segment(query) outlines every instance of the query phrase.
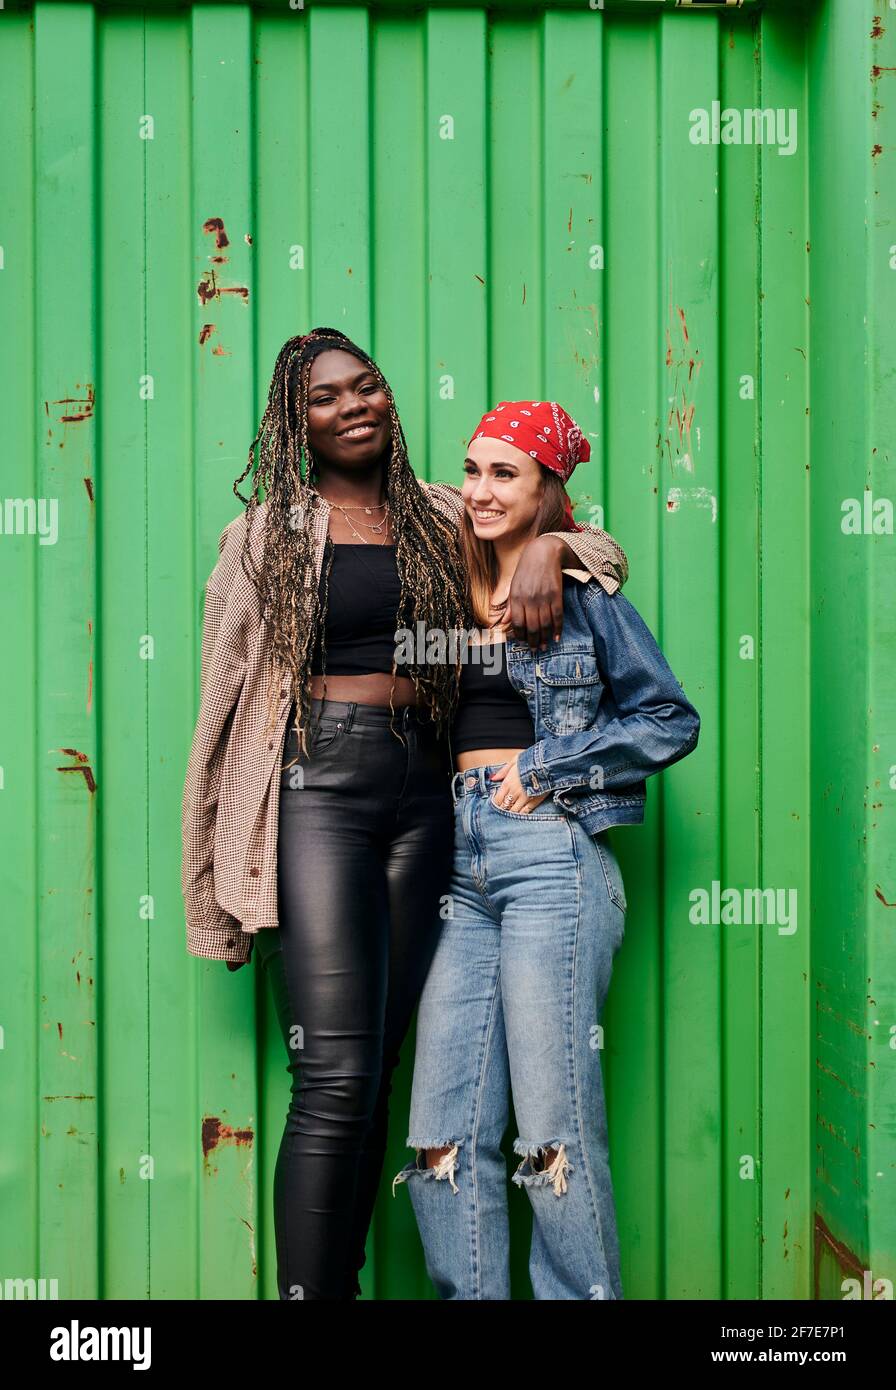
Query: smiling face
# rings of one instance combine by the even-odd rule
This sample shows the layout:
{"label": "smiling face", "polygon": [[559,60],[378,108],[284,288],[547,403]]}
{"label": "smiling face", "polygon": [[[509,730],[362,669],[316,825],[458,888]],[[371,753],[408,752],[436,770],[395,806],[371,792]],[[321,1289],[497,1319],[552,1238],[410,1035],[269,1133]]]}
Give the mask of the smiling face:
{"label": "smiling face", "polygon": [[309,444],[316,456],[344,467],[354,464],[367,465],[382,455],[390,439],[391,429],[388,397],[374,372],[355,355],[340,349],[331,349],[317,354],[311,364],[307,407]]}
{"label": "smiling face", "polygon": [[467,513],[477,538],[485,540],[526,536],[530,531],[544,492],[544,471],[538,462],[518,447],[503,440],[487,437],[471,442],[464,462],[465,480],[461,489]]}

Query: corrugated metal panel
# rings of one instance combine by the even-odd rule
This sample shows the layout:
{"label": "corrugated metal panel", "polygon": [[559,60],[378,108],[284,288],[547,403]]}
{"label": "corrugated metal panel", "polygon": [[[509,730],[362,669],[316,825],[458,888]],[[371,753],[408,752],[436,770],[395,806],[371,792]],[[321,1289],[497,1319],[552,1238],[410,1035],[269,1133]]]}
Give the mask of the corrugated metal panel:
{"label": "corrugated metal panel", "polygon": [[[809,172],[812,280],[811,582],[806,604],[810,614],[812,677],[812,863],[814,1027],[815,1287],[819,1297],[840,1297],[843,1278],[896,1280],[896,1203],[893,1192],[896,1121],[896,934],[896,839],[892,822],[896,780],[896,576],[892,508],[896,503],[894,363],[896,359],[896,182],[892,164],[896,138],[896,13],[868,3],[859,8],[840,3],[812,27],[807,97],[813,118]],[[844,502],[891,506],[890,532],[843,534]]]}
{"label": "corrugated metal panel", "polygon": [[[180,795],[197,700],[201,595],[282,340],[316,322],[334,323],[371,348],[395,388],[418,472],[454,480],[469,429],[489,401],[530,391],[559,397],[587,428],[593,455],[572,480],[579,518],[604,520],[631,557],[630,593],[704,718],[699,751],[652,786],[647,825],[615,834],[632,906],[605,1020],[610,1132],[628,1298],[812,1297],[812,1238],[820,1241],[819,1293],[834,1297],[851,1262],[887,1276],[896,1244],[880,1174],[892,1173],[891,942],[884,904],[896,900],[896,865],[882,810],[893,790],[892,537],[846,539],[840,530],[840,496],[894,492],[886,426],[892,427],[892,182],[884,183],[895,40],[846,2],[698,15],[608,1],[604,15],[584,6],[466,8],[195,6],[189,9],[41,3],[2,19],[3,270],[4,496],[58,499],[58,540],[2,535],[0,603],[9,636],[0,807],[5,915],[1,1276],[58,1278],[60,1297],[276,1297],[270,1187],[288,1095],[281,1037],[258,980],[186,957],[179,885]],[[368,1295],[423,1298],[429,1294],[409,1202],[391,1201],[385,1183],[365,1272]],[[691,145],[689,112],[717,98],[726,106],[797,109],[799,149]],[[799,930],[691,924],[689,894],[712,885],[797,889]],[[388,1176],[403,1163],[411,1041],[395,1088]],[[525,1295],[527,1209],[515,1207],[515,1288]]]}

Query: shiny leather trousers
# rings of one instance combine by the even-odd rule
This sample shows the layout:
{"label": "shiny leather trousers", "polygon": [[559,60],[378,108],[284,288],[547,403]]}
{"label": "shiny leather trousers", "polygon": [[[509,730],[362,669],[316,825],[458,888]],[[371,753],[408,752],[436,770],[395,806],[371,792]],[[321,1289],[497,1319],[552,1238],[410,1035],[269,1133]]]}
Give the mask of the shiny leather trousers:
{"label": "shiny leather trousers", "polygon": [[284,749],[278,832],[278,927],[259,930],[254,946],[270,981],[291,1075],[291,1097],[274,1176],[274,1212],[279,1298],[352,1300],[360,1291],[358,1279],[384,1162],[392,1075],[442,929],[441,898],[448,892],[453,852],[453,808],[447,739],[437,739],[429,715],[410,706],[398,709],[329,700],[312,702],[312,717],[321,721],[308,755],[300,756],[296,734],[291,728]]}

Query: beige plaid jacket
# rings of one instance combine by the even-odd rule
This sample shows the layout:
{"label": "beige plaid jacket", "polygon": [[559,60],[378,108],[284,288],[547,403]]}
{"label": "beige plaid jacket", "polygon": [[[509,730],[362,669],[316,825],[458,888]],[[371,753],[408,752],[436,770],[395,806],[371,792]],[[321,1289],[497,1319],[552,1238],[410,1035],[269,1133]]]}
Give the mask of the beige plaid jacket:
{"label": "beige plaid jacket", "polygon": [[[206,585],[202,643],[200,707],[189,758],[182,802],[182,881],[189,955],[243,963],[251,956],[253,936],[259,929],[277,927],[277,849],[280,778],[271,774],[281,765],[292,692],[283,688],[276,728],[267,732],[267,693],[271,657],[267,626],[261,622],[259,594],[241,566],[246,520],[244,512],[225,527],[219,539],[219,558]],[[626,581],[628,569],[625,553],[604,530],[588,528],[580,532],[560,532],[590,573],[612,594]],[[450,484],[421,482],[433,506],[459,524],[464,508],[460,490]],[[324,498],[314,495],[310,504],[318,579],[322,566],[330,509]],[[250,549],[258,564],[262,559],[265,503],[256,509]]]}

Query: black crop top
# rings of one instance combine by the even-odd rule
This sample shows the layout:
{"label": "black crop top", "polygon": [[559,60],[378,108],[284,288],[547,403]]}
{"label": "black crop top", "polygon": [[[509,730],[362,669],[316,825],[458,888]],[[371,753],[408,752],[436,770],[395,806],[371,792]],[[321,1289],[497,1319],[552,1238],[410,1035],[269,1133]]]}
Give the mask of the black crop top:
{"label": "black crop top", "polygon": [[[506,642],[489,643],[477,647],[468,645],[461,669],[459,700],[451,732],[451,745],[453,754],[487,748],[529,748],[535,741],[534,726],[526,699],[511,685],[506,667]],[[470,660],[471,654],[480,655],[484,660],[475,662]]]}
{"label": "black crop top", "polygon": [[[330,576],[325,630],[327,675],[353,675],[392,670],[400,593],[395,545],[361,544],[335,544]],[[321,637],[318,631],[310,668],[311,674],[321,674]],[[325,567],[322,563],[318,593],[323,600]]]}
{"label": "black crop top", "polygon": [[[347,544],[334,544],[326,619],[327,675],[352,675],[391,671],[395,650],[395,635],[400,594],[395,545]],[[456,753],[487,748],[529,747],[535,742],[534,728],[526,699],[511,685],[506,669],[506,642],[468,645],[461,668],[459,699],[451,732],[452,751]],[[321,643],[319,633],[312,653],[311,674],[321,674]],[[322,565],[318,594],[323,595],[324,569]],[[479,654],[481,661],[469,659]]]}

